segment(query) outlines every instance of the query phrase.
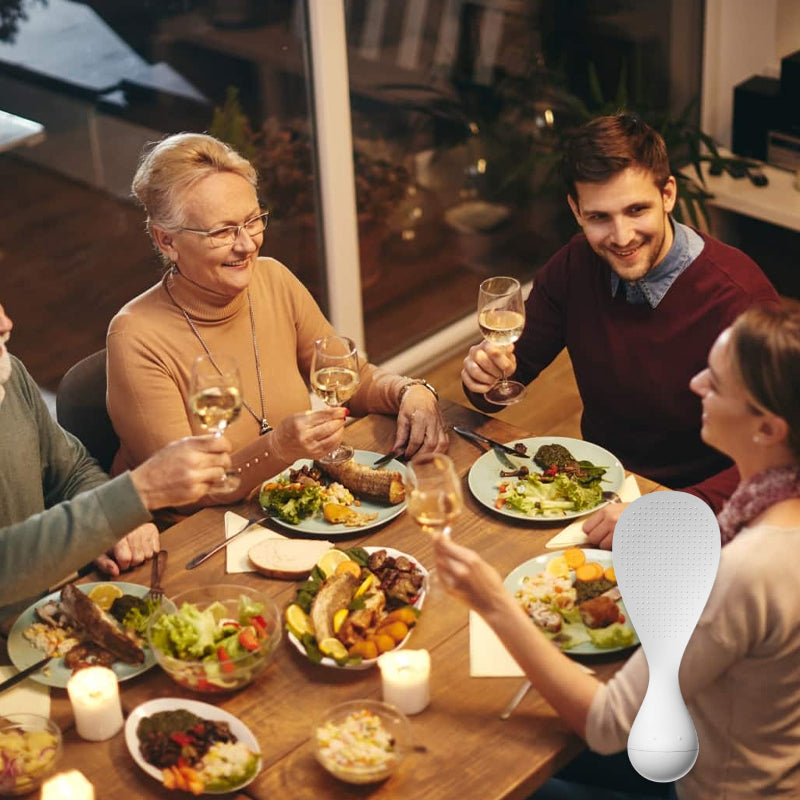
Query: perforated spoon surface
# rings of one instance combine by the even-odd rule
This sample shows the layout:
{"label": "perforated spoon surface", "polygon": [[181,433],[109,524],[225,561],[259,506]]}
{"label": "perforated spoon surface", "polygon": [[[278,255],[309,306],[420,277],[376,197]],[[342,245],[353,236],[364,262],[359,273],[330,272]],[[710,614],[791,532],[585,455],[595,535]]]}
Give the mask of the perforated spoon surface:
{"label": "perforated spoon surface", "polygon": [[655,492],[637,499],[623,511],[616,525],[613,540],[613,562],[620,591],[632,624],[641,642],[649,667],[649,683],[647,692],[629,734],[628,753],[632,765],[643,777],[656,782],[673,781],[686,774],[695,763],[699,746],[694,726],[680,691],[678,673],[683,654],[710,594],[717,572],[720,555],[720,534],[717,520],[709,507],[695,496],[680,492]]}

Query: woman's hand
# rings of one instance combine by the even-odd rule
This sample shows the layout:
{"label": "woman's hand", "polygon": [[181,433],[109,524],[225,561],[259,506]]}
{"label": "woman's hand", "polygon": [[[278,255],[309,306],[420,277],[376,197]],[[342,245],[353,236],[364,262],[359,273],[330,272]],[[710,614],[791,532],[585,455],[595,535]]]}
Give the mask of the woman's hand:
{"label": "woman's hand", "polygon": [[511,375],[516,371],[517,365],[513,345],[500,346],[484,341],[479,344],[471,347],[467,356],[464,360],[461,373],[461,379],[467,389],[477,394],[484,394],[488,391],[499,381]]}
{"label": "woman's hand", "polygon": [[488,616],[492,610],[502,606],[507,591],[498,572],[485,561],[474,551],[457,544],[448,536],[434,533],[434,549],[437,573],[447,591],[455,596],[484,617]]}
{"label": "woman's hand", "polygon": [[412,385],[405,392],[398,412],[396,436],[393,449],[397,450],[404,449],[405,456],[409,459],[416,455],[435,452],[444,452],[448,449],[449,441],[437,399],[430,390],[421,385]]}
{"label": "woman's hand", "polygon": [[588,538],[588,543],[595,547],[608,550],[612,550],[613,535],[616,524],[622,512],[629,504],[616,502],[607,505],[590,516],[583,524],[583,529]]}
{"label": "woman's hand", "polygon": [[146,523],[134,530],[122,539],[111,549],[107,553],[100,556],[94,561],[99,570],[113,577],[117,577],[121,572],[136,566],[153,557],[160,549],[159,531],[153,523]]}
{"label": "woman's hand", "polygon": [[321,458],[339,445],[343,437],[346,417],[349,411],[341,406],[316,410],[310,410],[292,415],[286,418],[269,434],[270,440],[269,448],[276,457],[289,465],[300,458]]}

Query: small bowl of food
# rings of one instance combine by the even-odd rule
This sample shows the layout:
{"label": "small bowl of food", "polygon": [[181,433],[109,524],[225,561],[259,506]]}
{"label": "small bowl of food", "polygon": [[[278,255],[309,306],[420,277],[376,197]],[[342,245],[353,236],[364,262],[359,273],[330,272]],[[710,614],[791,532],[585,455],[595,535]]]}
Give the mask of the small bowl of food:
{"label": "small bowl of food", "polygon": [[0,796],[11,796],[28,794],[36,790],[39,786],[54,770],[62,754],[62,741],[60,729],[51,719],[40,715],[25,713],[16,713],[0,716]]}
{"label": "small bowl of food", "polygon": [[273,658],[281,637],[281,613],[275,602],[263,593],[245,586],[220,584],[190,589],[166,601],[151,618],[147,630],[148,643],[161,667],[180,685],[197,692],[210,693],[233,691],[244,687],[265,670]]}
{"label": "small bowl of food", "polygon": [[412,736],[409,722],[405,715],[392,705],[374,700],[355,700],[340,704],[330,709],[319,718],[312,727],[311,738],[315,756],[321,765],[333,775],[343,781],[354,784],[367,784],[384,780],[395,772],[411,748]]}

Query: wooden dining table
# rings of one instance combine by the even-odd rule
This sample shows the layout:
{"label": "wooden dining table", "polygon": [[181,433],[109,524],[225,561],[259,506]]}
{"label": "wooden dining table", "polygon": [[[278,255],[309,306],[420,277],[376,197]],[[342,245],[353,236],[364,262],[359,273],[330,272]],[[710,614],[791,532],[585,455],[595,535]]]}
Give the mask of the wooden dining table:
{"label": "wooden dining table", "polygon": [[[506,722],[499,715],[523,680],[519,677],[477,678],[470,676],[468,609],[441,589],[431,592],[407,646],[430,651],[431,660],[431,703],[423,712],[410,718],[415,748],[392,777],[382,783],[356,787],[331,777],[315,760],[310,742],[313,721],[325,710],[346,700],[381,697],[379,669],[344,670],[311,663],[284,639],[268,669],[242,690],[226,694],[198,694],[182,688],[158,667],[119,684],[125,715],[143,702],[162,697],[188,698],[212,703],[238,717],[254,734],[262,747],[263,769],[253,782],[231,797],[261,800],[320,798],[425,798],[429,800],[514,800],[527,797],[585,747],[536,691],[530,691]],[[545,552],[544,545],[565,523],[516,520],[493,513],[474,499],[466,485],[467,475],[482,448],[452,433],[449,452],[464,483],[465,509],[452,526],[454,540],[477,551],[504,576],[521,563]],[[190,557],[224,539],[224,513],[230,509],[250,518],[259,509],[245,505],[203,509],[162,533],[162,546],[170,553],[163,583],[168,597],[200,584],[232,583],[256,588],[268,595],[283,609],[293,600],[298,583],[267,578],[257,573],[226,574],[225,552],[220,552],[192,571],[184,569]],[[64,752],[60,769],[78,769],[93,783],[98,800],[176,797],[138,767],[128,752],[122,732],[105,742],[85,742],[77,735],[65,689],[51,689],[51,715],[63,730]],[[412,555],[427,568],[433,567],[432,541],[407,514],[402,514],[383,526],[336,540],[337,546],[390,546]],[[503,442],[548,434],[546,430],[526,431],[449,401],[441,403],[446,423],[467,426]],[[372,414],[347,426],[346,441],[358,449],[387,453],[393,444],[395,419]],[[592,658],[591,665],[601,680],[607,680],[625,661],[617,652]],[[125,574],[123,580],[147,585],[151,571],[148,563]],[[663,487],[637,476],[642,494]]]}

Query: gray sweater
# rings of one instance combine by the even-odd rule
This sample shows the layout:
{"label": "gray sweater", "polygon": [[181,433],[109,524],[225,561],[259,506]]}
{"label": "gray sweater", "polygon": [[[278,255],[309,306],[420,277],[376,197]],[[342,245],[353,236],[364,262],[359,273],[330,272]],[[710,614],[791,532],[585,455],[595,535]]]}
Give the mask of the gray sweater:
{"label": "gray sweater", "polygon": [[4,607],[37,594],[104,552],[134,528],[148,521],[150,517],[127,472],[110,481],[75,437],[65,431],[52,419],[36,385],[20,361],[12,356],[12,374],[5,388],[5,397],[0,404],[0,619],[10,610]]}

